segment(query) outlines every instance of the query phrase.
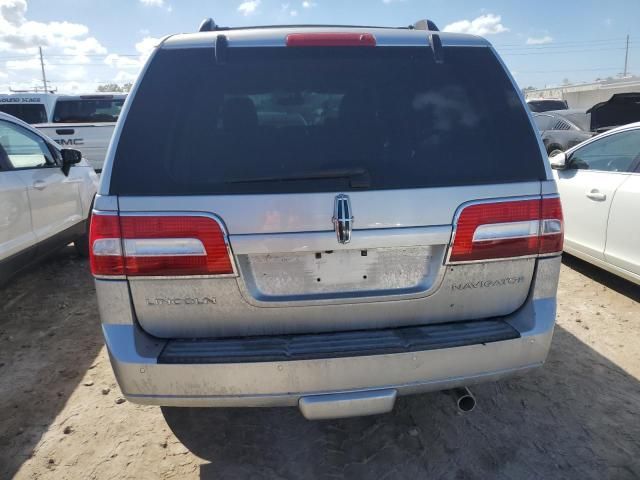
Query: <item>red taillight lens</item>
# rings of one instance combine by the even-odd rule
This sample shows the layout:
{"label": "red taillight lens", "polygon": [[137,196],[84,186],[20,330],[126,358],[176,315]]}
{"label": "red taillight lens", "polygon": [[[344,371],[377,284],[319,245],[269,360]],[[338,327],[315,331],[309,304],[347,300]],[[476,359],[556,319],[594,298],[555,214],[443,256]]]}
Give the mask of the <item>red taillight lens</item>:
{"label": "red taillight lens", "polygon": [[120,224],[119,223],[119,217],[115,214],[104,214],[94,213],[91,217],[89,242],[90,248],[90,262],[91,270],[94,275],[124,275],[124,261],[122,253]]}
{"label": "red taillight lens", "polygon": [[449,259],[451,263],[517,257],[558,252],[562,250],[562,213],[559,199],[555,197],[536,199],[473,204],[463,208],[458,217],[454,241]]}
{"label": "red taillight lens", "polygon": [[302,33],[288,34],[286,37],[286,47],[326,47],[343,46],[366,47],[376,47],[376,38],[371,33],[343,33],[336,32],[332,33]]}
{"label": "red taillight lens", "polygon": [[563,216],[560,198],[558,197],[542,198],[541,215],[541,228],[539,253],[544,254],[560,252],[563,250]]}
{"label": "red taillight lens", "polygon": [[[108,216],[116,220],[119,235],[115,237],[102,237],[91,242],[92,271],[96,275],[162,276],[233,274],[233,268],[222,228],[218,222],[212,218],[201,216],[127,216]],[[101,268],[103,262],[107,262],[101,257],[114,256],[120,251],[120,270]],[[95,214],[96,218],[103,216]]]}

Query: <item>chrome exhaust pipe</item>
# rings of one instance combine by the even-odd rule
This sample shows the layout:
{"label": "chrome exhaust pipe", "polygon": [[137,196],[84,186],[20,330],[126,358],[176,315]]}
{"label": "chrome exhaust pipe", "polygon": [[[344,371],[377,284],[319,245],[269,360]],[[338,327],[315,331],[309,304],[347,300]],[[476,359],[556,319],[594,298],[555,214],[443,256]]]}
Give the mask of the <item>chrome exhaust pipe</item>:
{"label": "chrome exhaust pipe", "polygon": [[471,392],[467,387],[462,387],[451,390],[453,395],[456,401],[457,407],[460,412],[465,413],[473,411],[476,405],[476,400],[474,396]]}

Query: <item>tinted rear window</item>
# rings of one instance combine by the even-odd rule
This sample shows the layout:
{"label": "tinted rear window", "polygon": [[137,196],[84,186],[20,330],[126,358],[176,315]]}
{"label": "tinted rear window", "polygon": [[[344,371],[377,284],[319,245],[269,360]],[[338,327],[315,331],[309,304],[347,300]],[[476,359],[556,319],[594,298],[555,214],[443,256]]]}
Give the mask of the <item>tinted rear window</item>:
{"label": "tinted rear window", "polygon": [[445,64],[435,64],[430,48],[379,47],[375,48],[230,48],[227,63],[216,65],[213,49],[160,50],[152,61],[132,103],[119,140],[112,173],[111,193],[133,195],[279,193],[411,188],[528,181],[546,178],[535,132],[516,93],[491,50],[484,48],[445,48]]}
{"label": "tinted rear window", "polygon": [[58,123],[99,123],[116,122],[119,116],[124,100],[122,99],[74,99],[72,100],[60,100],[56,102],[53,117],[53,122]]}
{"label": "tinted rear window", "polygon": [[9,114],[18,118],[29,124],[46,123],[47,121],[47,117],[45,107],[43,104],[0,104],[0,111]]}

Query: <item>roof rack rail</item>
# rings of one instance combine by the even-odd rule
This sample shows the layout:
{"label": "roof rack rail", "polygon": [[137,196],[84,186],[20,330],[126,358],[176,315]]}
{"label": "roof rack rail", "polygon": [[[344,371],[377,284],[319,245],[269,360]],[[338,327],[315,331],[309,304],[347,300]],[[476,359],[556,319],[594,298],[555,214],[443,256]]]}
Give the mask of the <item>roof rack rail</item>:
{"label": "roof rack rail", "polygon": [[416,22],[411,26],[412,28],[417,30],[434,31],[439,31],[439,29],[436,24],[432,21],[428,19],[421,19]]}
{"label": "roof rack rail", "polygon": [[200,23],[198,31],[201,32],[205,32],[218,30],[218,26],[217,25],[212,18],[206,18]]}

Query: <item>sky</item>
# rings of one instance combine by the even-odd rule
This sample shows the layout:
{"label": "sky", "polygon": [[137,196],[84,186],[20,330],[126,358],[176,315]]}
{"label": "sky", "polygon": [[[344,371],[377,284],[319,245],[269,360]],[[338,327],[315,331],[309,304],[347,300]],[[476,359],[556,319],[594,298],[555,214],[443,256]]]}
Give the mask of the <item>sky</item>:
{"label": "sky", "polygon": [[510,0],[228,0],[207,1],[181,0],[0,0],[0,92],[42,85],[38,48],[42,46],[47,78],[59,92],[93,93],[100,84],[133,82],[152,48],[164,36],[171,33],[195,31],[204,17],[211,17],[221,26],[236,26],[280,24],[348,24],[394,26],[405,26],[423,18],[430,18],[443,30],[477,34],[485,37],[495,46],[521,87],[541,87],[613,77],[623,73],[626,35],[630,36],[628,73],[640,75],[640,0],[540,0],[523,2]]}

